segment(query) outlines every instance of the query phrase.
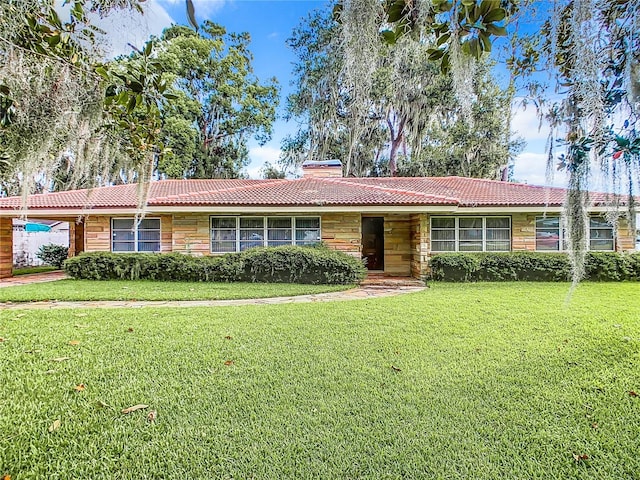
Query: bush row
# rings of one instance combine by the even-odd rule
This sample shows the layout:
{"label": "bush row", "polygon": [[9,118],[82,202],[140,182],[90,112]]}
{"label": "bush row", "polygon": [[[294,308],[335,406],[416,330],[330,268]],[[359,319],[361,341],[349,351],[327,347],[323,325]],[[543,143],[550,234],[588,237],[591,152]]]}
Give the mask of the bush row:
{"label": "bush row", "polygon": [[284,246],[251,249],[240,253],[231,253],[219,256],[194,257],[178,253],[157,254],[149,253],[115,253],[105,252],[85,253],[67,260],[64,266],[67,273],[74,278],[99,280],[122,279],[144,279],[168,281],[254,282],[324,284],[345,284],[356,283],[364,278],[366,271],[361,261],[349,255],[322,247],[311,248],[307,247]]}
{"label": "bush row", "polygon": [[[568,255],[563,253],[510,252],[506,253],[450,253],[433,255],[430,262],[432,280],[457,281],[565,281],[570,278],[571,267]],[[585,271],[585,279],[600,281],[640,280],[640,253],[590,252],[586,254]]]}

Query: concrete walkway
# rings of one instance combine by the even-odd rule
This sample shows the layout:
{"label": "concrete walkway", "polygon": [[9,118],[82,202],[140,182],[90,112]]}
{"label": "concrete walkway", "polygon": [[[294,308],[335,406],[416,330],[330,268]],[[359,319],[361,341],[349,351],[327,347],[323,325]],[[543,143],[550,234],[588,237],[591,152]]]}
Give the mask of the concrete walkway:
{"label": "concrete walkway", "polygon": [[[131,308],[162,307],[179,308],[229,306],[282,304],[309,303],[317,303],[387,297],[420,291],[426,288],[420,282],[394,279],[390,278],[387,283],[379,280],[350,290],[318,294],[256,299],[179,301],[79,301],[75,302],[67,301],[0,303],[0,311],[7,310],[40,310],[86,308]],[[2,279],[1,286],[12,286],[53,281],[67,278],[63,271],[50,272]]]}
{"label": "concrete walkway", "polygon": [[8,278],[0,279],[0,288],[21,285],[25,285],[35,283],[41,283],[55,281],[68,278],[65,272],[61,270],[31,274],[20,275]]}

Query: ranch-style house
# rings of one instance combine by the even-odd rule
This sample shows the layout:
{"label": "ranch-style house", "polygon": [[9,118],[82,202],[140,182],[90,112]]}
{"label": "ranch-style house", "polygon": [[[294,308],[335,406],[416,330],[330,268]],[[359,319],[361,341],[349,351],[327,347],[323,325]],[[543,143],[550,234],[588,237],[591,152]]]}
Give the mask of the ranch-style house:
{"label": "ranch-style house", "polygon": [[[394,178],[343,178],[340,162],[308,162],[300,179],[257,180],[229,179],[155,181],[150,184],[144,215],[137,223],[140,214],[138,187],[130,184],[34,195],[29,196],[26,213],[20,197],[0,198],[0,279],[12,275],[12,219],[26,215],[30,218],[69,221],[69,255],[99,251],[124,252],[179,252],[195,255],[214,255],[239,251],[256,246],[305,245],[322,242],[329,247],[366,259],[368,269],[385,275],[419,277],[427,271],[429,255],[442,252],[563,251],[565,235],[561,214],[567,190],[507,182],[457,177]],[[600,251],[632,251],[635,246],[635,232],[630,231],[626,220],[622,217],[615,228],[604,217],[611,199],[605,193],[590,193],[589,249]]]}

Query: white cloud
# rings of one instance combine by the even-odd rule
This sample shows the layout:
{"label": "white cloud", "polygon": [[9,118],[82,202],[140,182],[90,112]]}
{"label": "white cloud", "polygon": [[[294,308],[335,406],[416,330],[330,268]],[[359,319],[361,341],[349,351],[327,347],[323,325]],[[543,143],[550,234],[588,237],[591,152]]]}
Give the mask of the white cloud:
{"label": "white cloud", "polygon": [[540,127],[540,121],[537,114],[536,107],[533,105],[528,105],[526,108],[520,104],[518,98],[512,109],[512,130],[515,136],[523,137],[527,141],[542,140],[546,140],[548,136],[548,126],[544,122]]}
{"label": "white cloud", "polygon": [[266,145],[264,146],[258,146],[250,148],[249,155],[251,162],[245,169],[250,178],[260,178],[260,170],[263,166],[265,162],[269,162],[275,166],[279,159],[281,151],[280,149]]}
{"label": "white cloud", "polygon": [[165,9],[161,6],[157,0],[149,0],[143,4],[143,14],[130,11],[121,11],[115,12],[103,19],[98,20],[95,24],[106,31],[106,43],[105,48],[108,58],[130,53],[132,49],[129,44],[141,49],[149,39],[151,35],[160,36],[163,30],[175,22]]}
{"label": "white cloud", "polygon": [[[165,9],[159,4],[158,0],[149,0],[141,4],[143,8],[143,14],[133,10],[118,10],[110,12],[108,16],[101,18],[97,15],[89,16],[92,24],[104,31],[104,35],[97,35],[97,46],[104,54],[106,58],[112,58],[121,55],[128,55],[132,49],[128,44],[133,45],[137,48],[141,48],[149,39],[151,35],[159,36],[163,30],[175,22]],[[63,0],[56,0],[56,9],[63,20],[67,19],[70,14],[70,4],[63,4]]]}
{"label": "white cloud", "polygon": [[564,172],[554,172],[552,181],[548,182],[546,178],[546,173],[547,155],[543,153],[532,152],[528,151],[521,154],[516,158],[514,168],[514,179],[534,185],[544,185],[557,186],[561,187],[566,185],[566,177]]}

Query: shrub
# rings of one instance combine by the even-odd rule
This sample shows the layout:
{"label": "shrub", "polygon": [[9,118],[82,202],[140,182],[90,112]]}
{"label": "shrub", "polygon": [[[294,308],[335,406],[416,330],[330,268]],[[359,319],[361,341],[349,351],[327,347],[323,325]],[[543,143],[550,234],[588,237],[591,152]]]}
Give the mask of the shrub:
{"label": "shrub", "polygon": [[613,252],[589,252],[586,257],[585,262],[585,276],[592,280],[605,281],[618,280],[625,280],[630,278],[632,265],[628,255],[623,255]]}
{"label": "shrub", "polygon": [[349,255],[322,247],[309,248],[305,247],[284,246],[273,248],[261,248],[251,249],[241,254],[244,264],[246,280],[254,282],[270,282],[328,284],[346,284],[358,282],[363,279],[366,272],[361,261]]}
{"label": "shrub", "polygon": [[159,254],[141,253],[118,254],[106,252],[85,253],[67,260],[65,267],[68,274],[75,278],[100,280],[117,279],[146,279],[170,281],[219,281],[278,282],[324,284],[343,284],[356,283],[364,278],[366,271],[361,261],[349,255],[321,247],[316,248],[286,246],[251,249],[240,253],[230,253],[222,256],[194,257],[178,253]]}
{"label": "shrub", "polygon": [[[566,253],[517,252],[504,252],[502,253],[447,253],[434,255],[430,260],[431,278],[435,280],[454,281],[566,281],[570,278],[571,265]],[[640,253],[627,254],[612,252],[588,252],[585,262],[585,279],[599,281],[640,280]]]}
{"label": "shrub", "polygon": [[456,281],[467,281],[476,280],[475,276],[480,267],[479,256],[462,253],[446,253],[433,256],[430,263],[432,277],[437,280]]}
{"label": "shrub", "polygon": [[68,256],[68,247],[61,245],[51,243],[49,244],[40,246],[36,256],[47,265],[51,265],[59,269],[61,269],[64,263]]}

